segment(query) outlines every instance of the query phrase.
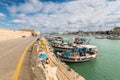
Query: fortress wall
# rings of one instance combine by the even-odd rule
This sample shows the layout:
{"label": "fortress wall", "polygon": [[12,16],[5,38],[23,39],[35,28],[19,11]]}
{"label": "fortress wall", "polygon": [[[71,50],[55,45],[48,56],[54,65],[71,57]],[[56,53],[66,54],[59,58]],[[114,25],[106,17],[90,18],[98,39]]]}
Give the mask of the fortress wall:
{"label": "fortress wall", "polygon": [[31,32],[21,31],[14,30],[0,29],[0,41],[11,39],[19,38],[23,36],[31,36]]}

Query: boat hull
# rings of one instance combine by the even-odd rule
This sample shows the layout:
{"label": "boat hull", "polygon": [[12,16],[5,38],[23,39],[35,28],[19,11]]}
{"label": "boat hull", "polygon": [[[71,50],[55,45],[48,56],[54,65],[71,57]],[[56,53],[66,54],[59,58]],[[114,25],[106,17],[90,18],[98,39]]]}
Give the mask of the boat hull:
{"label": "boat hull", "polygon": [[74,48],[69,48],[59,47],[51,46],[53,47],[55,51],[72,51],[73,49]]}
{"label": "boat hull", "polygon": [[87,57],[86,56],[75,58],[64,57],[59,55],[57,55],[58,59],[65,62],[75,62],[73,63],[78,62],[82,62],[89,61],[95,58],[96,58],[97,54],[92,54],[94,55],[91,55]]}

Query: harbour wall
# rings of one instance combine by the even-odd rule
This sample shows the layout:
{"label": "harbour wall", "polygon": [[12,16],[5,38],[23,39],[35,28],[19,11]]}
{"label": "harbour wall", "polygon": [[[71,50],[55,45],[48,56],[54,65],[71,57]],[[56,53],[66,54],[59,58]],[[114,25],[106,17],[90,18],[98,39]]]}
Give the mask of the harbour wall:
{"label": "harbour wall", "polygon": [[[41,51],[42,50],[44,52],[46,52],[49,58],[50,62],[50,66],[53,67],[57,67],[57,72],[56,73],[57,79],[54,80],[85,80],[85,78],[84,78],[80,75],[77,73],[63,62],[62,62],[57,58],[53,52],[51,47],[48,43],[45,38],[43,39],[46,41],[40,41],[42,42],[40,47],[42,47]],[[43,46],[42,45],[44,45],[44,49]],[[50,78],[49,80],[51,80]],[[45,44],[42,44],[43,43]]]}
{"label": "harbour wall", "polygon": [[50,47],[48,46],[46,47],[47,53],[49,56],[49,58],[51,62],[52,66],[56,66],[57,67],[57,71],[56,75],[58,79],[59,80],[85,80],[85,78],[84,78],[80,75],[77,73],[63,62],[62,62],[56,58],[56,57],[52,51],[50,51]]}
{"label": "harbour wall", "polygon": [[14,30],[4,29],[0,28],[0,41],[2,41],[12,39],[19,38],[23,36],[31,36],[31,32],[22,31]]}

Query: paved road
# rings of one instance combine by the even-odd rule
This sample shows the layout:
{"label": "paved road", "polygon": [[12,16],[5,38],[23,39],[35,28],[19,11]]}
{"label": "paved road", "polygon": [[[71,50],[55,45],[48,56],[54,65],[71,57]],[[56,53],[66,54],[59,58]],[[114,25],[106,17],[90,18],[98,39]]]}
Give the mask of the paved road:
{"label": "paved road", "polygon": [[12,77],[16,68],[18,62],[24,50],[30,42],[31,42],[36,38],[29,37],[25,37],[27,38],[22,38],[16,39],[5,41],[0,41],[0,80],[12,80]]}

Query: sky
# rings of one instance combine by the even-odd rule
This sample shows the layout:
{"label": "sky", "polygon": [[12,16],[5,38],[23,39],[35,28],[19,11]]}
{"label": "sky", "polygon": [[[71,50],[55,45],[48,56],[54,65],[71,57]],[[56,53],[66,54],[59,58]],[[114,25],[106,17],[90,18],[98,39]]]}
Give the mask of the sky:
{"label": "sky", "polygon": [[0,28],[20,29],[28,29],[28,28],[37,30],[41,32],[42,33],[50,32],[73,31],[82,30],[89,31],[108,30],[120,25],[120,0],[0,0]]}

